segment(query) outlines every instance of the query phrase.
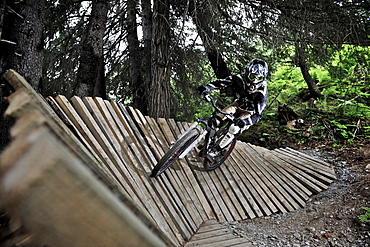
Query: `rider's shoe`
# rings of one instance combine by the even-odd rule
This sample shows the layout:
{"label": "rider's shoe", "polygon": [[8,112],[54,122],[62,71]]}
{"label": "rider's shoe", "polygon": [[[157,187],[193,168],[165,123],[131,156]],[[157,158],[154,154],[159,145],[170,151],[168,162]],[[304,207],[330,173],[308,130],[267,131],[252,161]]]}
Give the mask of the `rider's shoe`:
{"label": "rider's shoe", "polygon": [[215,161],[216,157],[221,157],[225,155],[227,151],[227,149],[225,148],[221,149],[220,147],[217,147],[215,151],[209,152],[205,157],[208,161],[213,162]]}

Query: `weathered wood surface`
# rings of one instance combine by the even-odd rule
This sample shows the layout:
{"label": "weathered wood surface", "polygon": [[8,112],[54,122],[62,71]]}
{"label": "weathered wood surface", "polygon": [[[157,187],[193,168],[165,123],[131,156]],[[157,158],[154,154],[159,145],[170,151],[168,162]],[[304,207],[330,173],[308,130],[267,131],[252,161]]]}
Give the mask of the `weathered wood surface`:
{"label": "weathered wood surface", "polygon": [[[311,195],[326,189],[335,178],[334,170],[329,164],[291,149],[269,150],[238,141],[232,154],[220,168],[212,172],[204,171],[201,158],[197,156],[197,150],[191,151],[186,158],[176,163],[157,179],[151,179],[149,175],[156,162],[167,150],[167,148],[190,124],[177,122],[172,119],[153,119],[130,107],[125,107],[121,104],[100,99],[74,97],[69,101],[63,96],[48,99],[52,104],[56,114],[15,72],[10,71],[4,77],[18,89],[11,97],[7,114],[18,119],[16,125],[13,129],[14,143],[19,144],[19,148],[12,145],[2,156],[2,176],[8,176],[6,171],[29,150],[28,140],[25,144],[14,137],[31,136],[34,131],[33,126],[47,126],[50,132],[91,170],[99,180],[130,205],[147,225],[152,224],[164,242],[179,246],[194,238],[195,234],[203,223],[213,219],[222,222],[253,218],[280,212],[284,213],[303,207]],[[221,241],[217,237],[212,240]]]}
{"label": "weathered wood surface", "polygon": [[194,247],[196,246],[205,247],[224,246],[222,247],[231,246],[237,246],[250,247],[254,246],[251,241],[242,236],[241,234],[234,230],[226,226],[221,224],[215,220],[208,220],[203,223],[200,227],[198,231],[194,234],[189,242],[185,244],[185,247]]}

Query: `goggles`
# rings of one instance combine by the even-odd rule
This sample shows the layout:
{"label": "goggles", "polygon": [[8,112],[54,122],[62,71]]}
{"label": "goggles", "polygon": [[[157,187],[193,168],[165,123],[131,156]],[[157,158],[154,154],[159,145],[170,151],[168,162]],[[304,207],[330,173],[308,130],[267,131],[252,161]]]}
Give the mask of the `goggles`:
{"label": "goggles", "polygon": [[253,83],[258,83],[264,80],[264,76],[262,75],[250,73],[248,75],[249,80]]}

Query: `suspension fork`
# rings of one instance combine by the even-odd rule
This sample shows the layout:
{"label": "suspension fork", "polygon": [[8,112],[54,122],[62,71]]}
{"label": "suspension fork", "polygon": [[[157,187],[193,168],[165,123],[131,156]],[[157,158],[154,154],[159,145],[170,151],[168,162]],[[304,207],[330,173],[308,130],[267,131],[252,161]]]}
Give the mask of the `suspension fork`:
{"label": "suspension fork", "polygon": [[[187,133],[193,129],[197,129],[199,133],[199,135],[196,140],[193,141],[189,146],[179,157],[179,159],[183,159],[201,140],[208,132],[210,128],[208,125],[206,120],[203,120],[199,119],[191,125],[179,138],[179,139],[185,135]],[[201,123],[205,125],[206,127],[206,129],[199,127],[198,126],[199,123]]]}
{"label": "suspension fork", "polygon": [[195,147],[207,133],[207,131],[203,130],[197,138],[197,139],[192,142],[188,147],[179,157],[179,159],[182,159]]}

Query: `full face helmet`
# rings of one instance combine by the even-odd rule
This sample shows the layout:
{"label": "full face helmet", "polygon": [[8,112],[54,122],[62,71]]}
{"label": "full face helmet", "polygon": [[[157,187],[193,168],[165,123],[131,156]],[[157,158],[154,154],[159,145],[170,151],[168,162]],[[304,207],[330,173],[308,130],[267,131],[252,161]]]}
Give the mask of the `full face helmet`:
{"label": "full face helmet", "polygon": [[245,71],[246,81],[246,87],[248,91],[255,91],[260,87],[261,87],[266,78],[268,74],[268,68],[267,64],[264,60],[258,59],[254,59],[250,61],[246,67],[246,73]]}

